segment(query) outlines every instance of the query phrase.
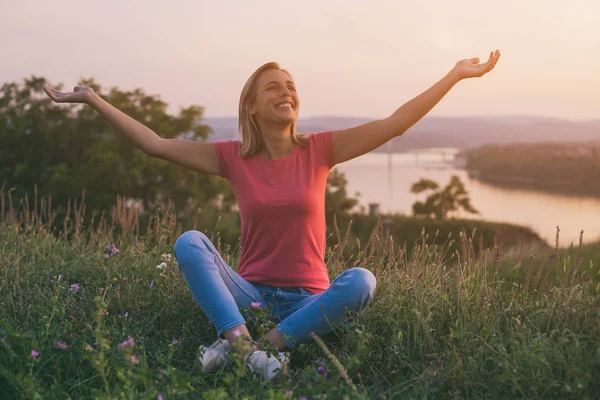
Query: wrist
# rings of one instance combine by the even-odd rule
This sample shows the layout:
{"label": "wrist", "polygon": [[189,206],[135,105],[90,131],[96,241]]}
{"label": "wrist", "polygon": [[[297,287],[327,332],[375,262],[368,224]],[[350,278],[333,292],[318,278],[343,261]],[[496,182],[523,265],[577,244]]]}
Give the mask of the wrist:
{"label": "wrist", "polygon": [[455,68],[453,68],[447,75],[446,77],[454,84],[455,84],[462,80],[463,78]]}
{"label": "wrist", "polygon": [[85,102],[92,107],[95,108],[102,99],[101,98],[98,94],[93,91],[87,93]]}

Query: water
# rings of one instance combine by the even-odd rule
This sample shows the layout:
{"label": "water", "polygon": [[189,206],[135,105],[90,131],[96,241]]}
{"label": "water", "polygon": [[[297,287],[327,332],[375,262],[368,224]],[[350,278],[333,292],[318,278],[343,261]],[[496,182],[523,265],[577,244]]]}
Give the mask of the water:
{"label": "water", "polygon": [[[416,200],[425,200],[426,194],[415,195],[409,192],[411,185],[422,177],[432,179],[443,187],[448,183],[452,175],[458,175],[464,183],[474,207],[480,211],[480,216],[463,212],[456,214],[457,217],[480,219],[497,222],[506,222],[530,227],[549,243],[554,243],[557,224],[560,228],[561,246],[567,246],[572,241],[578,243],[580,230],[584,230],[584,243],[600,240],[600,197],[564,195],[534,190],[513,189],[497,187],[469,178],[466,171],[452,166],[457,149],[444,149],[445,153],[419,153],[413,152],[388,154],[384,153],[371,153],[338,165],[338,169],[344,172],[348,181],[348,193],[360,192],[359,202],[368,210],[368,203],[379,203],[382,212],[394,212],[408,215],[412,215],[412,205]],[[388,164],[391,160],[391,176],[388,172]]]}

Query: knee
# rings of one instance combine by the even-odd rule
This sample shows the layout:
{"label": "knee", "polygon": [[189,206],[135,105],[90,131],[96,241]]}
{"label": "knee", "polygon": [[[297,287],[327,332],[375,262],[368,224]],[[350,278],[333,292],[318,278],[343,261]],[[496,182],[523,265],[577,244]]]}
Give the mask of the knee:
{"label": "knee", "polygon": [[369,303],[375,294],[376,286],[376,278],[372,272],[363,268],[357,267],[348,270],[344,273],[348,274],[349,284],[353,293],[360,299],[360,306],[363,307]]}
{"label": "knee", "polygon": [[210,241],[207,236],[203,233],[195,230],[186,231],[186,232],[179,236],[174,245],[174,253],[177,258],[181,257],[187,248],[189,248],[190,244],[193,244],[202,248],[206,248],[208,249]]}

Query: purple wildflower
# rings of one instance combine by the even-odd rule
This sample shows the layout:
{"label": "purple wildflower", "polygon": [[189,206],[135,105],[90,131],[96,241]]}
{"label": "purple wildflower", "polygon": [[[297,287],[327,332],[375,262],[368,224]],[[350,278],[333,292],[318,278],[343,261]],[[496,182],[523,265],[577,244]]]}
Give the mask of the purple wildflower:
{"label": "purple wildflower", "polygon": [[257,308],[261,307],[261,303],[259,302],[252,302],[251,305],[252,308]]}
{"label": "purple wildflower", "polygon": [[5,338],[0,338],[0,342],[6,347],[10,347],[10,345],[6,342]]}
{"label": "purple wildflower", "polygon": [[115,243],[111,243],[110,245],[103,248],[104,256],[105,259],[107,259],[120,253],[120,250],[113,244]]}
{"label": "purple wildflower", "polygon": [[51,286],[52,285],[54,285],[54,281],[52,278],[50,281]]}
{"label": "purple wildflower", "polygon": [[134,364],[136,364],[136,365],[140,363],[140,362],[135,355],[132,354],[129,361]]}
{"label": "purple wildflower", "polygon": [[328,371],[325,365],[325,363],[319,356],[318,361],[320,364],[319,368],[318,366],[317,368],[317,372],[321,374],[326,380],[328,372]]}
{"label": "purple wildflower", "polygon": [[152,289],[154,286],[154,282],[153,279],[149,285],[150,286],[148,287]]}
{"label": "purple wildflower", "polygon": [[57,342],[58,347],[61,349],[65,350],[69,348],[69,346],[61,342]]}
{"label": "purple wildflower", "polygon": [[180,342],[180,341],[174,338],[173,337],[172,343],[175,344],[179,344]]}
{"label": "purple wildflower", "polygon": [[157,399],[158,400],[163,400],[163,398],[162,394],[158,394]]}
{"label": "purple wildflower", "polygon": [[125,347],[129,347],[133,348],[135,344],[134,340],[130,337],[122,342],[117,346],[118,348],[118,350],[120,350]]}
{"label": "purple wildflower", "polygon": [[360,333],[360,330],[357,328],[355,328],[354,331],[356,333]]}
{"label": "purple wildflower", "polygon": [[128,316],[128,311],[126,311],[124,316],[125,316],[126,319]]}
{"label": "purple wildflower", "polygon": [[306,396],[301,396],[303,397],[299,398],[299,400],[307,400]]}
{"label": "purple wildflower", "polygon": [[70,285],[72,291],[77,294],[80,289],[80,285],[77,283]]}
{"label": "purple wildflower", "polygon": [[39,356],[39,352],[38,352],[34,350],[32,350],[30,356],[33,358],[35,358]]}

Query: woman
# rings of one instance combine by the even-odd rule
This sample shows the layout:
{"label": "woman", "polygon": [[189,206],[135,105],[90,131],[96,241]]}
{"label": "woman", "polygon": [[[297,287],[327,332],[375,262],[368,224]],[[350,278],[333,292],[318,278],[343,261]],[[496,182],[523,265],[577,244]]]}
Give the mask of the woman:
{"label": "woman", "polygon": [[226,264],[208,238],[198,231],[187,231],[176,240],[174,251],[180,268],[196,302],[217,329],[218,340],[208,348],[202,346],[201,363],[205,372],[212,372],[225,362],[229,351],[244,353],[244,363],[268,380],[275,376],[288,356],[270,357],[253,343],[240,309],[260,306],[268,308],[279,324],[261,339],[271,342],[282,352],[310,340],[310,334],[324,335],[345,321],[347,311],[359,311],[370,302],[374,294],[376,281],[371,271],[359,267],[346,270],[330,284],[324,260],[325,244],[325,191],[328,173],[333,166],[367,153],[402,134],[431,110],[457,82],[463,79],[482,76],[494,68],[500,56],[497,49],[483,65],[477,58],[461,60],[434,86],[402,106],[389,117],[349,129],[325,132],[305,136],[295,133],[300,103],[292,77],[276,63],[265,64],[252,75],[242,90],[239,107],[239,126],[242,140],[205,143],[176,138],[165,139],[104,101],[88,87],[76,87],[72,93],[60,93],[48,88],[43,89],[56,102],[87,103],[145,153],[199,171],[224,177],[231,182],[238,202],[242,227],[242,252],[237,274]]}

